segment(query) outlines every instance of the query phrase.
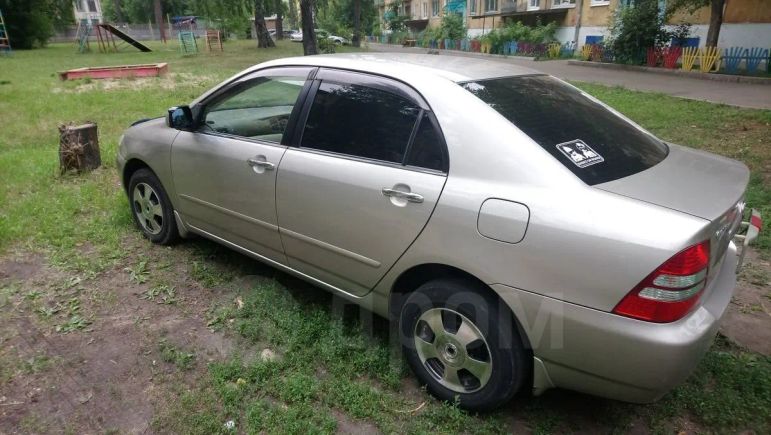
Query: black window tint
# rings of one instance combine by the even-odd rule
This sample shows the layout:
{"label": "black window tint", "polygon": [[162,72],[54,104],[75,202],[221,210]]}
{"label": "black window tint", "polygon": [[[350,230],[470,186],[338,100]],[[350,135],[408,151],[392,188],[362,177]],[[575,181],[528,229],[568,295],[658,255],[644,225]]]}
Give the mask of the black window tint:
{"label": "black window tint", "polygon": [[413,102],[391,93],[370,87],[322,82],[312,105],[302,138],[301,146],[316,149],[361,157],[398,163],[402,162],[407,145],[418,114],[420,110]]}
{"label": "black window tint", "polygon": [[657,164],[667,156],[668,148],[661,141],[624,120],[575,89],[547,76],[521,76],[466,83],[462,85],[505,117],[561,162],[587,184],[592,185],[614,180],[642,171]]}
{"label": "black window tint", "polygon": [[407,165],[442,171],[447,171],[447,167],[445,159],[443,141],[431,120],[430,116],[427,113],[422,119],[419,126],[410,149],[409,155],[406,161]]}

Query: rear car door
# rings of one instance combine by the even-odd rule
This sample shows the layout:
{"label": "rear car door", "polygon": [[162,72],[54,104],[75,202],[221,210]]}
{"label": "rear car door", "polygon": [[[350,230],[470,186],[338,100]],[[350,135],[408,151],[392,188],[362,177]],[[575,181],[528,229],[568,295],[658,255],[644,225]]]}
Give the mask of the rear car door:
{"label": "rear car door", "polygon": [[295,269],[352,294],[363,295],[370,291],[421,232],[431,215],[445,183],[448,167],[447,151],[437,124],[427,105],[415,91],[398,82],[363,74],[322,69],[316,76],[301,117],[305,127],[284,155],[278,173],[276,197],[280,232],[289,265]]}
{"label": "rear car door", "polygon": [[179,197],[179,211],[185,221],[196,229],[225,240],[282,264],[286,264],[277,224],[275,202],[276,170],[286,150],[283,140],[287,127],[299,114],[300,108],[297,103],[310,84],[306,80],[312,68],[275,68],[255,73],[214,94],[197,109],[200,127],[195,131],[181,131],[172,145],[171,163],[175,187]]}

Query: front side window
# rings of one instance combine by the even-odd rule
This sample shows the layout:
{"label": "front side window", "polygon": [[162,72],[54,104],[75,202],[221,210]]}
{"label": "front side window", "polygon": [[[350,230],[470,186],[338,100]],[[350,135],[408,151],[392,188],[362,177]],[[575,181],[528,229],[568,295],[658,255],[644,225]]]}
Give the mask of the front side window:
{"label": "front side window", "polygon": [[271,77],[261,77],[251,81],[240,84],[226,96],[205,107],[203,118],[203,131],[211,131],[269,142],[280,143],[288,122],[290,115],[305,82],[305,77],[289,76],[275,76]]}
{"label": "front side window", "polygon": [[555,7],[571,7],[575,5],[576,1],[577,0],[553,0],[552,4],[554,8]]}
{"label": "front side window", "polygon": [[538,10],[540,7],[540,0],[529,0],[528,6],[528,10]]}
{"label": "front side window", "polygon": [[479,0],[469,0],[469,14],[471,15],[475,15],[477,12],[477,1]]}
{"label": "front side window", "polygon": [[437,16],[439,15],[439,0],[432,0],[432,16],[436,17]]}
{"label": "front side window", "polygon": [[327,151],[346,155],[395,163],[402,163],[413,128],[421,109],[413,102],[400,96],[383,90],[365,86],[322,81],[310,109],[301,141],[301,147]]}
{"label": "front side window", "polygon": [[463,87],[482,100],[506,118],[588,185],[592,185],[619,179],[642,171],[655,165],[668,155],[668,147],[655,137],[625,120],[577,89],[547,76],[534,75],[484,80],[464,83]]}
{"label": "front side window", "polygon": [[498,0],[486,0],[486,12],[493,12],[498,10]]}

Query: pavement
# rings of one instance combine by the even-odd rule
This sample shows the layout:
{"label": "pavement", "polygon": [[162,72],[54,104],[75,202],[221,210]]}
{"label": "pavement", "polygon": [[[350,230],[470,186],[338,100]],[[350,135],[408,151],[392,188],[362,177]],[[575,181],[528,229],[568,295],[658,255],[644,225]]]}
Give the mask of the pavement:
{"label": "pavement", "polygon": [[[570,81],[590,82],[611,86],[621,86],[628,89],[653,92],[658,92],[677,97],[756,109],[771,109],[771,85],[712,81],[687,77],[663,75],[643,72],[593,68],[568,64],[567,60],[535,61],[531,58],[494,56],[484,54],[442,50],[440,55],[444,55],[486,58],[536,70]],[[369,50],[387,52],[428,52],[426,48],[410,48],[387,44],[369,43]]]}

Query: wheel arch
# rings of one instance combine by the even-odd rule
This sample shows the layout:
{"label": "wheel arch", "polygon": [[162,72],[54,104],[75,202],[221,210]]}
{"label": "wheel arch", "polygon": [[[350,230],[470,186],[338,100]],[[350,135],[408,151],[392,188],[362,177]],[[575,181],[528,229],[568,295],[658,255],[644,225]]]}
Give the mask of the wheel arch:
{"label": "wheel arch", "polygon": [[[454,266],[438,263],[426,263],[416,265],[402,272],[392,285],[389,297],[389,318],[398,321],[402,304],[407,298],[409,294],[427,282],[439,278],[452,278],[470,282],[479,286],[479,288],[498,298],[501,303],[506,304],[497,292],[476,276],[464,270]],[[519,320],[513,311],[509,308],[516,325],[523,344],[529,352],[532,348],[529,339]]]}
{"label": "wheel arch", "polygon": [[125,191],[128,192],[130,180],[133,174],[139,170],[144,168],[150,170],[157,178],[157,173],[144,161],[138,158],[132,158],[127,160],[123,168],[123,172],[121,175],[121,180]]}

